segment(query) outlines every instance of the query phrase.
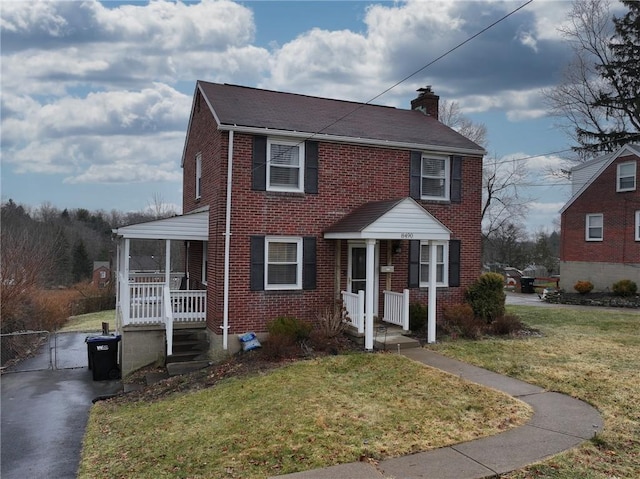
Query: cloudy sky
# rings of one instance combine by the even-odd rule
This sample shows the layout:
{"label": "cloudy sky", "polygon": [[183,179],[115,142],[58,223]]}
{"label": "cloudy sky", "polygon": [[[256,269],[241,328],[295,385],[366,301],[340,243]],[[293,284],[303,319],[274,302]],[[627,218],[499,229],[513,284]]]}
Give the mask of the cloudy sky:
{"label": "cloudy sky", "polygon": [[47,202],[57,207],[131,211],[143,210],[157,196],[181,211],[181,156],[196,79],[365,102],[408,108],[417,88],[430,84],[441,99],[458,102],[467,116],[488,126],[487,162],[515,162],[530,171],[528,194],[532,197],[528,229],[552,228],[552,222],[569,195],[569,186],[544,176],[547,167],[557,165],[570,143],[546,116],[540,89],[557,84],[570,53],[557,30],[572,4],[568,1],[536,0],[502,22],[379,97],[381,93],[527,1],[418,1],[396,2],[356,1],[215,1],[189,2],[65,1],[45,2],[4,0],[1,5],[1,117],[2,201],[12,200],[35,207]]}

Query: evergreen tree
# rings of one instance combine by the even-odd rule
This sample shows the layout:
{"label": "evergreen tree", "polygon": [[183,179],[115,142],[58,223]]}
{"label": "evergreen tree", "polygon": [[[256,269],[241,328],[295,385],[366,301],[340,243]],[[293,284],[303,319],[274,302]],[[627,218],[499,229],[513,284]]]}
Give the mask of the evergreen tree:
{"label": "evergreen tree", "polygon": [[628,8],[628,12],[621,18],[614,18],[615,32],[608,44],[611,53],[610,58],[595,66],[603,81],[604,86],[600,88],[592,107],[603,109],[607,118],[622,118],[626,120],[622,128],[617,124],[618,128],[586,129],[578,128],[578,139],[582,144],[582,148],[593,151],[612,151],[629,142],[640,141],[640,2],[628,0],[620,0]]}
{"label": "evergreen tree", "polygon": [[90,278],[92,274],[92,263],[89,257],[84,243],[82,240],[78,240],[74,245],[72,259],[72,274],[74,282],[80,282]]}

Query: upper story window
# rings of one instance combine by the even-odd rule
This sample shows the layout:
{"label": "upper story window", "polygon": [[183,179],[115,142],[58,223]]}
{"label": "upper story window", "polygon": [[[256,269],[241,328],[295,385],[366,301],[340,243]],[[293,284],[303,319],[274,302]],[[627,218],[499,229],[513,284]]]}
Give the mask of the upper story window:
{"label": "upper story window", "polygon": [[267,237],[265,240],[265,255],[266,259],[265,278],[265,289],[302,289],[302,237]]}
{"label": "upper story window", "polygon": [[636,241],[640,241],[640,210],[635,211],[635,239]]}
{"label": "upper story window", "polygon": [[196,164],[195,183],[195,198],[197,199],[201,198],[202,192],[202,161],[201,152],[197,152],[195,159]]}
{"label": "upper story window", "polygon": [[436,268],[436,286],[447,286],[448,282],[448,243],[444,242],[439,242],[432,241],[428,242],[421,242],[420,247],[420,287],[429,287],[430,269],[431,267],[430,262],[431,247],[436,248],[436,259],[434,267]]}
{"label": "upper story window", "polygon": [[300,192],[304,191],[304,143],[273,139],[269,139],[267,143],[267,189],[277,191],[291,191]]}
{"label": "upper story window", "polygon": [[449,157],[439,157],[430,155],[422,157],[421,168],[421,199],[430,200],[448,200],[450,188],[449,186],[450,180],[450,174]]}
{"label": "upper story window", "polygon": [[634,191],[636,188],[636,162],[634,161],[629,162],[621,163],[617,165],[617,190],[615,190],[619,192],[630,191]]}
{"label": "upper story window", "polygon": [[586,226],[585,237],[586,241],[603,241],[603,214],[586,214]]}
{"label": "upper story window", "polygon": [[100,271],[100,274],[99,275],[101,279],[106,279],[106,271]]}

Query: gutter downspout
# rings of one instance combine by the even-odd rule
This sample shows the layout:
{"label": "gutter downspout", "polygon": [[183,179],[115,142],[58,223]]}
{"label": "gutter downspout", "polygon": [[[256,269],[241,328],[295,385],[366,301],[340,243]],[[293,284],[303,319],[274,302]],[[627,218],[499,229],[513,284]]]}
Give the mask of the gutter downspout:
{"label": "gutter downspout", "polygon": [[229,130],[228,153],[227,183],[226,206],[225,228],[224,273],[224,279],[223,320],[223,350],[228,350],[229,293],[230,248],[231,228],[232,185],[233,151],[234,130]]}

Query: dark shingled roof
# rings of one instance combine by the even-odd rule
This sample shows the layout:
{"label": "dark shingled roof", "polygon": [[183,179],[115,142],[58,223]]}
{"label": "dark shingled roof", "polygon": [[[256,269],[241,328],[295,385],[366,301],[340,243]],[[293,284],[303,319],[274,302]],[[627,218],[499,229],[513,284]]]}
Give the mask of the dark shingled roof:
{"label": "dark shingled roof", "polygon": [[324,233],[333,233],[360,232],[376,221],[402,201],[404,200],[402,199],[396,199],[365,203],[348,214],[329,227]]}
{"label": "dark shingled roof", "polygon": [[414,143],[420,145],[476,150],[479,154],[483,154],[483,148],[433,118],[415,110],[404,109],[272,91],[226,84],[220,84],[198,81],[198,85],[213,109],[221,125],[230,126],[264,128],[286,131],[339,136],[381,142]]}

